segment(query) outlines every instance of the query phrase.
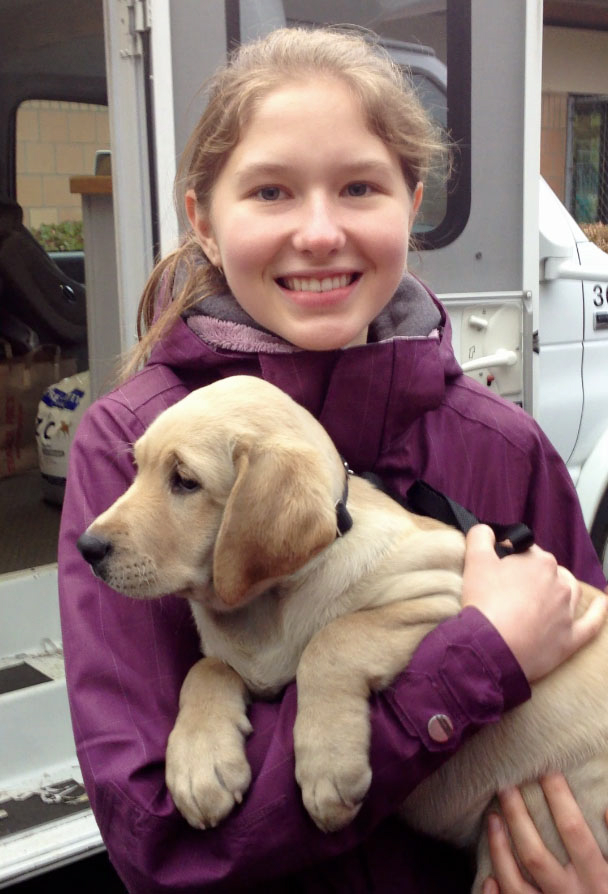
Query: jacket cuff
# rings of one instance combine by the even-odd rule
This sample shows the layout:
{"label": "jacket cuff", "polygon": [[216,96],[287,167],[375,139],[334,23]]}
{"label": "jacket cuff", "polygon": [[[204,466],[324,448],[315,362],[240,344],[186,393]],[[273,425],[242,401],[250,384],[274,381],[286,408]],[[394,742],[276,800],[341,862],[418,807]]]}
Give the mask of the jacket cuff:
{"label": "jacket cuff", "polygon": [[421,642],[406,671],[396,679],[385,695],[406,730],[421,740],[424,747],[431,752],[453,751],[472,732],[484,725],[498,721],[504,712],[528,699],[531,691],[527,680],[511,651],[496,629],[480,611],[468,606],[455,617],[442,623]]}
{"label": "jacket cuff", "polygon": [[470,624],[474,634],[475,641],[487,656],[486,660],[493,665],[499,683],[503,689],[504,697],[503,712],[511,709],[529,699],[531,695],[530,685],[520,665],[508,645],[498,631],[483,613],[473,606],[467,606],[461,613]]}

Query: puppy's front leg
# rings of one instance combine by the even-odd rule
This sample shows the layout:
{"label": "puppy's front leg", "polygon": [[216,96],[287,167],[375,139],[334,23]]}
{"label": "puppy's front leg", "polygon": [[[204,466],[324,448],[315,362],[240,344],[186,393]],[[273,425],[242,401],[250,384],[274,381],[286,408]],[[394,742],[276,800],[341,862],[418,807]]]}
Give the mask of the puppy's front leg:
{"label": "puppy's front leg", "polygon": [[[442,619],[456,613],[459,607],[457,599],[442,597],[431,600],[417,600],[414,607],[399,603],[342,616],[317,633],[303,653],[297,672],[298,710],[294,731],[296,778],[301,788],[305,808],[322,831],[334,831],[347,825],[357,814],[371,782],[369,759],[370,732],[368,698],[371,692],[384,689],[406,665],[421,639]],[[428,608],[423,611],[422,602],[427,602]]]}
{"label": "puppy's front leg", "polygon": [[248,693],[242,678],[225,663],[213,658],[203,658],[192,667],[183,684],[180,695],[180,707],[175,726],[169,737],[166,755],[166,782],[177,808],[192,826],[203,829],[216,826],[242,798],[250,783],[251,773],[245,754],[244,741],[252,729],[246,714]]}

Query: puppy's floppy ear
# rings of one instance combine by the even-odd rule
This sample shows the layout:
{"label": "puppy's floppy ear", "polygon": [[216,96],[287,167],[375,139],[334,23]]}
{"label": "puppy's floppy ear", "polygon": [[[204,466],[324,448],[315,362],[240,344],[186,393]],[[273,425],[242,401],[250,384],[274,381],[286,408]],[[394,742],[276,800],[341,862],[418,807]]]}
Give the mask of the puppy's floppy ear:
{"label": "puppy's floppy ear", "polygon": [[267,447],[241,448],[235,458],[237,477],[225,508],[215,547],[213,571],[214,587],[219,598],[228,606],[235,607],[252,596],[252,587],[261,592],[263,583],[292,573],[301,567],[319,551],[333,542],[336,536],[336,514],[331,495],[331,482],[327,473],[320,470],[316,453],[282,444]]}

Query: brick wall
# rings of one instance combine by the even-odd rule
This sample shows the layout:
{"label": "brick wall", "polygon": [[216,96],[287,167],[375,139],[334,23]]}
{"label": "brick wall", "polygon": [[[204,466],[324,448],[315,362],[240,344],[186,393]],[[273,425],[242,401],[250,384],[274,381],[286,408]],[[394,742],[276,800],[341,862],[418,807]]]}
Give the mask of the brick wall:
{"label": "brick wall", "polygon": [[567,134],[568,94],[564,93],[544,92],[542,98],[541,139],[541,173],[558,197],[563,201],[565,197]]}
{"label": "brick wall", "polygon": [[23,209],[25,225],[32,228],[45,224],[81,219],[81,196],[69,193],[69,180],[71,176],[94,173],[95,152],[100,149],[109,149],[109,131],[107,107],[86,104],[35,100],[22,103],[17,114],[17,200]]}

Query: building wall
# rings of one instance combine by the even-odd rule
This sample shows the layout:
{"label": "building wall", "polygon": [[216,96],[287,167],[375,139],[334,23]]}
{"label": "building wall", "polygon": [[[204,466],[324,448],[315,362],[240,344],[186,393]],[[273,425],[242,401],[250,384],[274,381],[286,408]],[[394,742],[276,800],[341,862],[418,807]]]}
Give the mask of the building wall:
{"label": "building wall", "polygon": [[556,27],[544,27],[543,32],[543,90],[556,93],[588,93],[593,94],[608,93],[608,32]]}
{"label": "building wall", "polygon": [[541,126],[541,173],[550,186],[563,202],[565,196],[566,180],[567,135],[568,111],[568,94],[564,93],[543,91],[542,99]]}
{"label": "building wall", "polygon": [[541,137],[541,173],[562,201],[566,194],[567,136],[568,130],[568,97],[572,94],[608,95],[608,33],[580,29],[545,27],[543,31],[543,83]]}
{"label": "building wall", "polygon": [[81,196],[70,194],[69,181],[72,176],[94,173],[95,152],[110,147],[107,107],[67,102],[29,101],[20,106],[17,115],[17,200],[24,210],[24,225],[32,228],[64,221],[81,219]]}

